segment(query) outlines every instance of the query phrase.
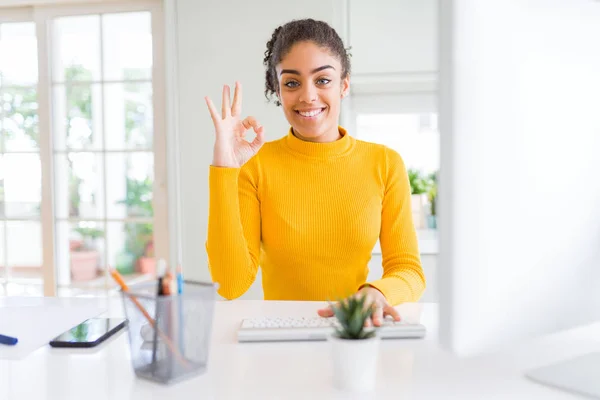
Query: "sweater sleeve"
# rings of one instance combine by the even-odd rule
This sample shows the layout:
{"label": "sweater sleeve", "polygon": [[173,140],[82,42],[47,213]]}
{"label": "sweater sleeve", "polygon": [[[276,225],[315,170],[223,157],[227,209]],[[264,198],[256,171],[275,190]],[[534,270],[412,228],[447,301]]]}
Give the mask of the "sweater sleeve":
{"label": "sweater sleeve", "polygon": [[260,201],[258,195],[256,156],[241,168],[209,167],[209,211],[206,247],[208,258],[209,269],[213,281],[219,284],[218,293],[227,299],[234,299],[244,294],[254,282],[258,270],[260,254],[261,228]]}
{"label": "sweater sleeve", "polygon": [[417,237],[412,217],[411,204],[411,190],[405,165],[400,155],[393,150],[386,148],[386,168],[385,189],[382,208],[382,218],[380,234],[380,241],[382,253],[383,275],[382,279],[367,283],[382,292],[391,305],[397,305],[404,302],[417,302],[422,295],[426,285],[421,263]]}

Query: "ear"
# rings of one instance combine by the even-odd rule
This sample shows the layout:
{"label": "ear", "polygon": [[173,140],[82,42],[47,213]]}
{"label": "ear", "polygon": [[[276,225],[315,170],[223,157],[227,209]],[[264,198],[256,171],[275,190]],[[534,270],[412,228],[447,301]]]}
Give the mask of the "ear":
{"label": "ear", "polygon": [[350,94],[350,79],[349,74],[347,77],[342,80],[341,87],[341,98],[343,98]]}

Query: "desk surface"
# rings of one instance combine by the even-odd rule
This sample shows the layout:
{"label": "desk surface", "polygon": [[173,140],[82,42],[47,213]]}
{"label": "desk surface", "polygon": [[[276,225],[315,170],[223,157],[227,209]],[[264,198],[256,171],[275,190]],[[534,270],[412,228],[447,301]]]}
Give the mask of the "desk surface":
{"label": "desk surface", "polygon": [[[20,361],[0,361],[0,400],[31,399],[89,400],[214,399],[430,399],[451,398],[462,399],[533,399],[558,400],[579,399],[574,396],[530,382],[522,374],[528,369],[591,351],[600,351],[600,324],[552,335],[484,356],[460,359],[440,349],[437,343],[437,306],[433,304],[405,304],[397,308],[409,319],[417,319],[429,328],[426,339],[381,341],[376,393],[354,396],[337,391],[331,383],[330,346],[328,342],[268,343],[237,344],[235,336],[236,328],[242,318],[269,315],[313,316],[320,303],[294,302],[234,301],[217,303],[208,371],[205,375],[168,387],[136,379],[130,364],[127,334],[123,331],[96,349],[54,349],[46,346]],[[123,316],[120,297],[96,300],[107,307],[106,316]],[[71,301],[66,299],[45,299],[39,301]]]}

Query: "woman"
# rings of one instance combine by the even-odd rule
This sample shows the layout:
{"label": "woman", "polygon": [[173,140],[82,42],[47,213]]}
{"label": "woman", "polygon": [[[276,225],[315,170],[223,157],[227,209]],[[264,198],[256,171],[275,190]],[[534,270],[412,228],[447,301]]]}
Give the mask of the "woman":
{"label": "woman", "polygon": [[[224,86],[221,111],[217,109],[209,98],[205,97],[216,131],[213,160],[209,173],[210,196],[207,247],[210,271],[214,282],[220,283],[219,293],[229,300],[241,296],[254,282],[260,264],[262,270],[264,295],[267,300],[329,300],[356,294],[367,296],[374,309],[372,324],[380,326],[386,314],[400,320],[393,306],[403,302],[418,301],[426,285],[410,208],[410,188],[406,170],[400,155],[387,147],[354,139],[338,124],[341,101],[349,93],[350,60],[342,41],[333,28],[323,22],[306,19],[290,22],[276,29],[267,45],[264,61],[266,68],[266,97],[275,97],[291,127],[287,135],[269,143],[264,143],[264,129],[254,117],[241,117],[242,86],[236,83],[232,104],[229,86]],[[366,283],[372,250],[379,237],[381,245],[384,271],[382,279]],[[251,142],[245,141],[245,132],[252,128],[256,136]],[[331,308],[319,310],[320,316],[332,316]]]}

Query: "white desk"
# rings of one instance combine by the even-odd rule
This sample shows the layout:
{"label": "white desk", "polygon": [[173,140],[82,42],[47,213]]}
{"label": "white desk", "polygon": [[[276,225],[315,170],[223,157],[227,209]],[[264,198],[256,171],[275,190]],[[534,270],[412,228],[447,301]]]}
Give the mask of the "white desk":
{"label": "white desk", "polygon": [[[84,350],[41,348],[22,361],[0,361],[0,400],[35,399],[69,400],[172,399],[346,399],[350,398],[377,399],[522,399],[568,400],[579,398],[531,382],[522,376],[525,370],[586,352],[600,350],[600,324],[550,336],[497,353],[469,359],[459,359],[441,350],[437,344],[437,306],[433,304],[407,304],[399,307],[401,313],[411,318],[418,317],[429,329],[428,337],[421,340],[382,341],[376,393],[353,397],[338,391],[331,385],[330,348],[328,342],[282,343],[254,343],[238,344],[235,339],[235,330],[241,318],[268,315],[288,315],[313,316],[320,303],[289,302],[234,301],[217,303],[208,373],[202,376],[168,387],[135,378],[130,363],[126,331],[122,332],[96,349]],[[122,316],[122,306],[120,297],[97,300],[108,307],[107,316]]]}

